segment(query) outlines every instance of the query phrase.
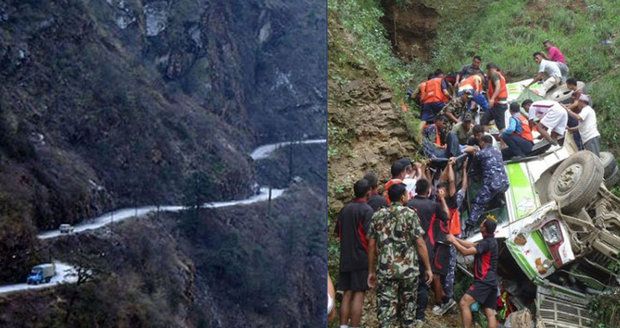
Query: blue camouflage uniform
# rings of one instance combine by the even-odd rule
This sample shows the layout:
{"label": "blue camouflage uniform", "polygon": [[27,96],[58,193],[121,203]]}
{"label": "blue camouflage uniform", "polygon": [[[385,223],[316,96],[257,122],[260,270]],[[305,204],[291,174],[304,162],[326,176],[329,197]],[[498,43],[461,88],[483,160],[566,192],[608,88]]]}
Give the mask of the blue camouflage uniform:
{"label": "blue camouflage uniform", "polygon": [[[453,298],[454,294],[454,289],[455,275],[457,260],[457,254],[456,249],[454,245],[450,244],[449,250],[449,254],[450,258],[448,272],[443,286],[445,295],[449,298]],[[465,190],[458,190],[455,196],[456,200],[456,209],[459,210],[464,202],[465,196]],[[455,236],[460,238],[460,234]]]}
{"label": "blue camouflage uniform", "polygon": [[467,108],[469,112],[473,112],[474,103],[480,106],[483,112],[487,112],[489,109],[489,105],[487,100],[484,94],[474,91],[471,98],[470,99],[467,104]]}
{"label": "blue camouflage uniform", "polygon": [[476,155],[476,159],[480,167],[482,174],[482,186],[472,204],[469,218],[467,224],[470,225],[476,225],[479,218],[485,210],[487,205],[497,194],[502,193],[508,190],[509,184],[506,172],[502,160],[501,152],[493,147],[489,145],[485,148],[480,150]]}

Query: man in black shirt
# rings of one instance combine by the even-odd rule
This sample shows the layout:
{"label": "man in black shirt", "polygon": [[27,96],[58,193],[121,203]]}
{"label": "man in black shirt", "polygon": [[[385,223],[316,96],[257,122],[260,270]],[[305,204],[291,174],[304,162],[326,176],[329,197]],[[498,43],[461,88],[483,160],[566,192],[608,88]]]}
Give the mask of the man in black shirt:
{"label": "man in black shirt", "polygon": [[361,179],[354,184],[355,199],[344,207],[338,215],[336,226],[336,232],[340,241],[340,262],[338,288],[344,292],[340,310],[340,326],[360,327],[365,291],[369,288],[367,284],[368,270],[368,257],[367,252],[368,244],[366,236],[374,211],[367,203],[371,188],[367,180]]}
{"label": "man in black shirt", "polygon": [[[447,302],[442,296],[444,295],[441,281],[441,273],[444,277],[447,272],[447,266],[444,270],[441,265],[447,261],[440,261],[441,257],[450,256],[443,249],[439,249],[439,255],[435,251],[440,241],[445,243],[445,232],[442,227],[447,228],[448,212],[448,208],[444,198],[444,193],[438,194],[439,203],[428,198],[431,193],[431,186],[429,181],[425,179],[419,179],[416,184],[416,196],[408,202],[408,206],[416,211],[420,219],[420,223],[425,233],[425,239],[434,275],[433,284],[436,299]],[[416,311],[416,319],[422,321],[425,319],[425,311],[428,301],[428,285],[421,280],[418,285],[418,307]],[[420,271],[424,268],[420,262]]]}
{"label": "man in black shirt", "polygon": [[367,204],[372,207],[375,212],[382,208],[388,207],[388,204],[384,197],[378,192],[378,177],[372,172],[370,172],[363,176],[365,180],[367,180],[370,186],[370,195]]}
{"label": "man in black shirt", "polygon": [[470,255],[474,255],[474,282],[460,301],[461,314],[464,328],[472,327],[472,316],[470,307],[474,302],[478,302],[484,310],[488,323],[488,328],[497,328],[497,322],[495,315],[496,305],[498,292],[497,283],[498,246],[494,234],[496,227],[496,221],[492,218],[488,217],[480,224],[480,230],[484,239],[476,243],[474,243],[456,238],[452,235],[448,235],[448,241],[452,243],[460,253],[466,256]]}

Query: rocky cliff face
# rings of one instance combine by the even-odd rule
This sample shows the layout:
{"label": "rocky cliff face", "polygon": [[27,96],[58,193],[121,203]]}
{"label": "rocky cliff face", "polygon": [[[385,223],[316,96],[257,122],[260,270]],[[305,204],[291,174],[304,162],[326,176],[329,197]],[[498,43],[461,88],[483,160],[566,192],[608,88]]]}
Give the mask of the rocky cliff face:
{"label": "rocky cliff face", "polygon": [[[0,3],[0,179],[0,223],[8,237],[20,235],[19,242],[12,240],[0,249],[0,258],[24,253],[22,249],[34,247],[33,235],[36,230],[55,228],[61,223],[73,223],[112,208],[137,204],[179,203],[188,178],[195,172],[207,173],[215,187],[210,199],[228,199],[244,197],[251,193],[255,178],[254,167],[247,153],[259,143],[322,135],[325,127],[323,106],[315,107],[325,96],[325,4],[305,1],[254,0],[250,1],[210,1],[192,0],[170,1],[109,0],[104,1],[70,0],[66,1],[8,1]],[[4,279],[18,277],[34,259],[21,259]]]}

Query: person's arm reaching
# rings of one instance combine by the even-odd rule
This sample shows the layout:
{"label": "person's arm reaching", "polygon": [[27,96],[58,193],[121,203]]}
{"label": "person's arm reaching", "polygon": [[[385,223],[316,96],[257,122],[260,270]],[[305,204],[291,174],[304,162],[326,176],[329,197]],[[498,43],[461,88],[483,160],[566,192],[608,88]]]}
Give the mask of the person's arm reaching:
{"label": "person's arm reaching", "polygon": [[450,212],[446,201],[445,198],[445,191],[442,189],[440,189],[437,194],[438,198],[439,198],[440,208],[439,218],[443,221],[447,221]]}
{"label": "person's arm reaching", "polygon": [[411,93],[410,99],[416,99],[420,94],[421,96],[421,89],[422,87],[421,82],[416,88],[412,94]]}
{"label": "person's arm reaching", "polygon": [[[425,281],[427,285],[430,285],[433,279],[433,273],[431,267],[427,247],[426,249],[426,244],[422,237],[418,236],[416,239],[417,249],[418,254],[425,268],[426,275],[426,279]],[[369,277],[369,283],[370,281],[370,275]],[[376,282],[376,276],[375,279]],[[370,266],[370,261],[369,264]]]}
{"label": "person's arm reaching", "polygon": [[419,162],[415,162],[414,165],[414,171],[415,169],[414,177],[415,179],[419,179],[423,178],[423,171],[422,164]]}
{"label": "person's arm reaching", "polygon": [[448,163],[446,171],[447,171],[448,184],[449,188],[449,197],[453,197],[456,192],[456,183],[455,179],[454,166],[456,162],[455,158],[450,158],[449,162]]}
{"label": "person's arm reaching", "polygon": [[474,243],[457,238],[452,235],[448,235],[447,237],[447,241],[453,244],[458,252],[465,256],[470,255],[475,255],[477,252],[476,247]]}
{"label": "person's arm reaching", "polygon": [[575,119],[579,121],[582,121],[586,118],[583,118],[578,114],[574,112],[569,108],[566,106],[562,104],[560,105],[565,108],[569,116],[574,118]]}
{"label": "person's arm reaching", "polygon": [[468,174],[467,172],[468,158],[466,158],[464,164],[463,163],[462,179],[462,183],[461,190],[466,191],[468,187]]}
{"label": "person's arm reaching", "polygon": [[539,122],[537,126],[537,130],[544,139],[555,145],[557,142],[551,136],[547,130],[547,129],[543,124]]}
{"label": "person's arm reaching", "polygon": [[376,275],[376,240],[371,237],[368,241],[368,275],[367,284],[371,289],[376,287],[377,278]]}
{"label": "person's arm reaching", "polygon": [[447,98],[447,99],[451,99],[452,97],[452,96],[449,91],[449,86],[448,82],[444,79],[442,82],[441,87],[442,85],[442,91]]}
{"label": "person's arm reaching", "polygon": [[538,72],[533,79],[532,82],[527,85],[526,88],[528,88],[535,83],[541,81],[543,79],[544,75],[542,72]]}

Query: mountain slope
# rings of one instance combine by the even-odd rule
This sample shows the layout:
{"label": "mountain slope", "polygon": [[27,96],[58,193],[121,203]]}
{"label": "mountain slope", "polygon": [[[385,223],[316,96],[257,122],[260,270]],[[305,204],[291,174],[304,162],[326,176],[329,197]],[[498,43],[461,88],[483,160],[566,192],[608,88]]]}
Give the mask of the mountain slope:
{"label": "mountain slope", "polygon": [[[57,228],[60,223],[73,223],[118,207],[186,202],[184,196],[198,175],[207,176],[211,186],[205,200],[228,200],[249,196],[256,180],[254,166],[248,152],[259,143],[309,137],[323,137],[324,129],[323,106],[313,106],[325,97],[324,47],[322,5],[303,1],[159,1],[119,0],[97,1],[10,1],[0,3],[0,139],[0,226],[3,232],[0,259],[7,260],[7,269],[0,274],[0,282],[20,279],[35,261],[36,230]],[[305,39],[304,45],[292,52],[288,49],[299,39]]]}

